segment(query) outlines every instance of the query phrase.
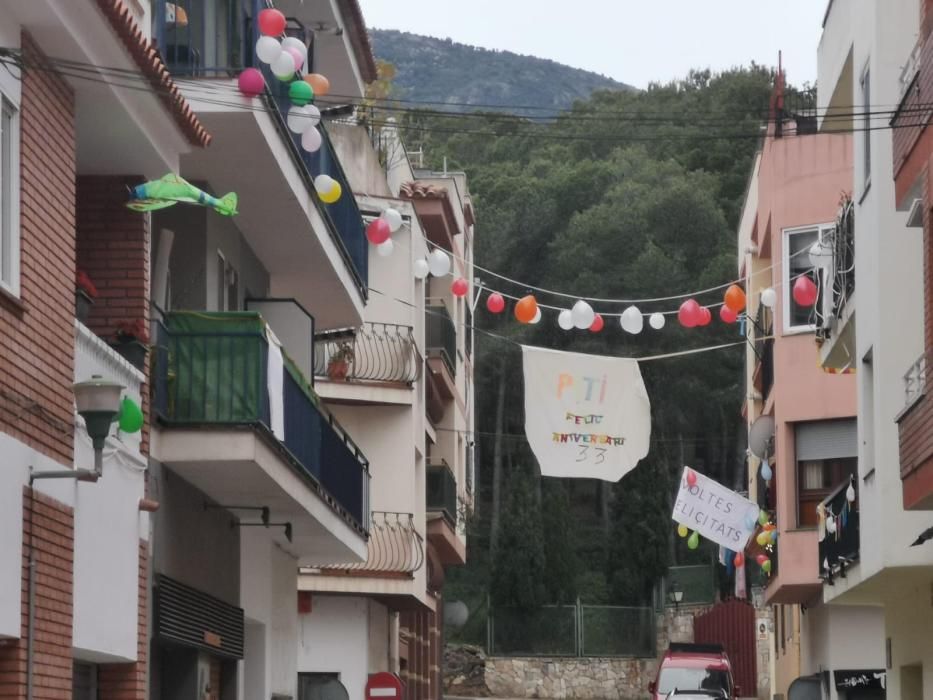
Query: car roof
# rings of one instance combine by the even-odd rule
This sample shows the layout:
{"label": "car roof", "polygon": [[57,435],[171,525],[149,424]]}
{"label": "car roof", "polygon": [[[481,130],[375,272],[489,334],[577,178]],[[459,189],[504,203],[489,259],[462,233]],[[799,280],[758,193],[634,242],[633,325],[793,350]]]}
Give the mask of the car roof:
{"label": "car roof", "polygon": [[662,661],[661,668],[669,667],[676,668],[711,668],[725,670],[730,670],[728,659],[723,655],[706,653],[694,653],[674,652],[668,651]]}

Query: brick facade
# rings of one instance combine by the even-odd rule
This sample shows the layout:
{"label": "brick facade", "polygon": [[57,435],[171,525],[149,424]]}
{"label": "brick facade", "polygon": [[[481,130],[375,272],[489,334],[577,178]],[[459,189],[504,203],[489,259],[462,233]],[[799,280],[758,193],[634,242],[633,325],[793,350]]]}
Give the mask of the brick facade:
{"label": "brick facade", "polygon": [[441,696],[442,681],[441,674],[443,659],[441,620],[439,615],[427,611],[403,612],[400,619],[401,625],[407,631],[408,643],[407,666],[400,675],[404,684],[405,700],[438,700]]}
{"label": "brick facade", "polygon": [[24,487],[23,510],[22,628],[20,639],[0,645],[0,698],[25,698],[26,692],[30,545],[35,548],[36,561],[35,580],[35,621],[33,675],[35,700],[54,700],[71,697],[72,679],[73,569],[74,535],[74,517],[72,508]]}
{"label": "brick facade", "polygon": [[[0,430],[64,465],[73,464],[73,418],[74,314],[75,96],[66,82],[53,71],[40,67],[23,70],[20,119],[21,141],[21,287],[19,301],[0,293],[0,415]],[[47,60],[26,32],[21,36],[24,55],[28,65],[43,64]]]}

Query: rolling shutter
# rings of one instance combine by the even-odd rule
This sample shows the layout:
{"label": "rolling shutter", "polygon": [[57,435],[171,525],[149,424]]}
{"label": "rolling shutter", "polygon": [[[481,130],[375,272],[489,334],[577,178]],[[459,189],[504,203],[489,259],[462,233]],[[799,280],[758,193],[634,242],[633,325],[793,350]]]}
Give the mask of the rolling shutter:
{"label": "rolling shutter", "polygon": [[837,420],[800,423],[795,425],[796,448],[796,457],[797,461],[849,458],[858,456],[857,423],[855,419]]}

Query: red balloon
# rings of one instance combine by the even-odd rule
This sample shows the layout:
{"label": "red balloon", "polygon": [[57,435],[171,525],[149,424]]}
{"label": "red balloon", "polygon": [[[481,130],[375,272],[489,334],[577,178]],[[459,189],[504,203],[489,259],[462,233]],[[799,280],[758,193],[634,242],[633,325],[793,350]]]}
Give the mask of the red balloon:
{"label": "red balloon", "polygon": [[265,82],[262,74],[257,68],[247,68],[238,76],[238,86],[241,93],[249,97],[254,97],[263,93],[265,89]]}
{"label": "red balloon", "polygon": [[687,482],[690,487],[694,486],[697,481],[697,477],[695,472],[691,470],[688,470],[686,477]]}
{"label": "red balloon", "polygon": [[264,9],[259,13],[258,20],[260,31],[263,35],[279,37],[284,33],[286,25],[286,19],[284,14],[276,9]]}
{"label": "red balloon", "polygon": [[721,320],[725,323],[730,324],[735,323],[737,319],[737,315],[734,310],[727,306],[724,305],[720,307],[719,314]]}
{"label": "red balloon", "polygon": [[699,319],[695,325],[702,326],[706,326],[710,324],[712,316],[710,310],[706,307],[700,307],[700,315]]}
{"label": "red balloon", "polygon": [[700,319],[700,308],[697,302],[693,299],[689,299],[681,304],[678,313],[678,319],[682,326],[687,328],[691,328],[697,325]]}
{"label": "red balloon", "polygon": [[381,218],[376,218],[366,227],[366,235],[369,241],[374,245],[379,245],[389,239],[391,234],[391,230],[387,221]]}
{"label": "red balloon", "polygon": [[600,314],[596,314],[593,322],[589,328],[589,331],[594,332],[600,332],[604,327],[604,321]]}
{"label": "red balloon", "polygon": [[763,565],[767,560],[768,562],[768,557],[764,554],[758,554],[756,557],[756,562],[760,565],[758,566]]}
{"label": "red balloon", "polygon": [[468,284],[466,280],[462,278],[456,278],[451,285],[451,290],[454,295],[458,297],[462,297],[466,295],[468,291]]}
{"label": "red balloon", "polygon": [[745,560],[743,552],[739,552],[735,555],[733,563],[736,568],[740,568],[744,566]]}
{"label": "red balloon", "polygon": [[806,307],[812,306],[817,301],[818,295],[818,290],[812,279],[807,275],[801,275],[795,282],[793,288],[793,297],[797,304]]}
{"label": "red balloon", "polygon": [[501,313],[505,307],[505,301],[501,294],[497,293],[491,293],[487,299],[486,304],[488,310],[493,313]]}

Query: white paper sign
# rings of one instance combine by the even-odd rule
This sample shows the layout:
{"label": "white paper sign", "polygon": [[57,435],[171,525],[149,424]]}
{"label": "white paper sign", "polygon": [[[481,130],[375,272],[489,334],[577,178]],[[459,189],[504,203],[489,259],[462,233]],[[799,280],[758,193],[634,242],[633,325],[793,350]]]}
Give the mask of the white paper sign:
{"label": "white paper sign", "polygon": [[636,360],[563,352],[523,346],[523,358],[525,393],[525,425],[526,435],[544,476],[598,479],[617,482],[648,454],[651,428],[650,401]]}
{"label": "white paper sign", "polygon": [[[672,516],[673,520],[696,532],[701,536],[734,551],[743,551],[757,526],[759,507],[751,501],[694,470],[685,467]],[[693,487],[688,482],[688,475],[691,471],[697,477]]]}

